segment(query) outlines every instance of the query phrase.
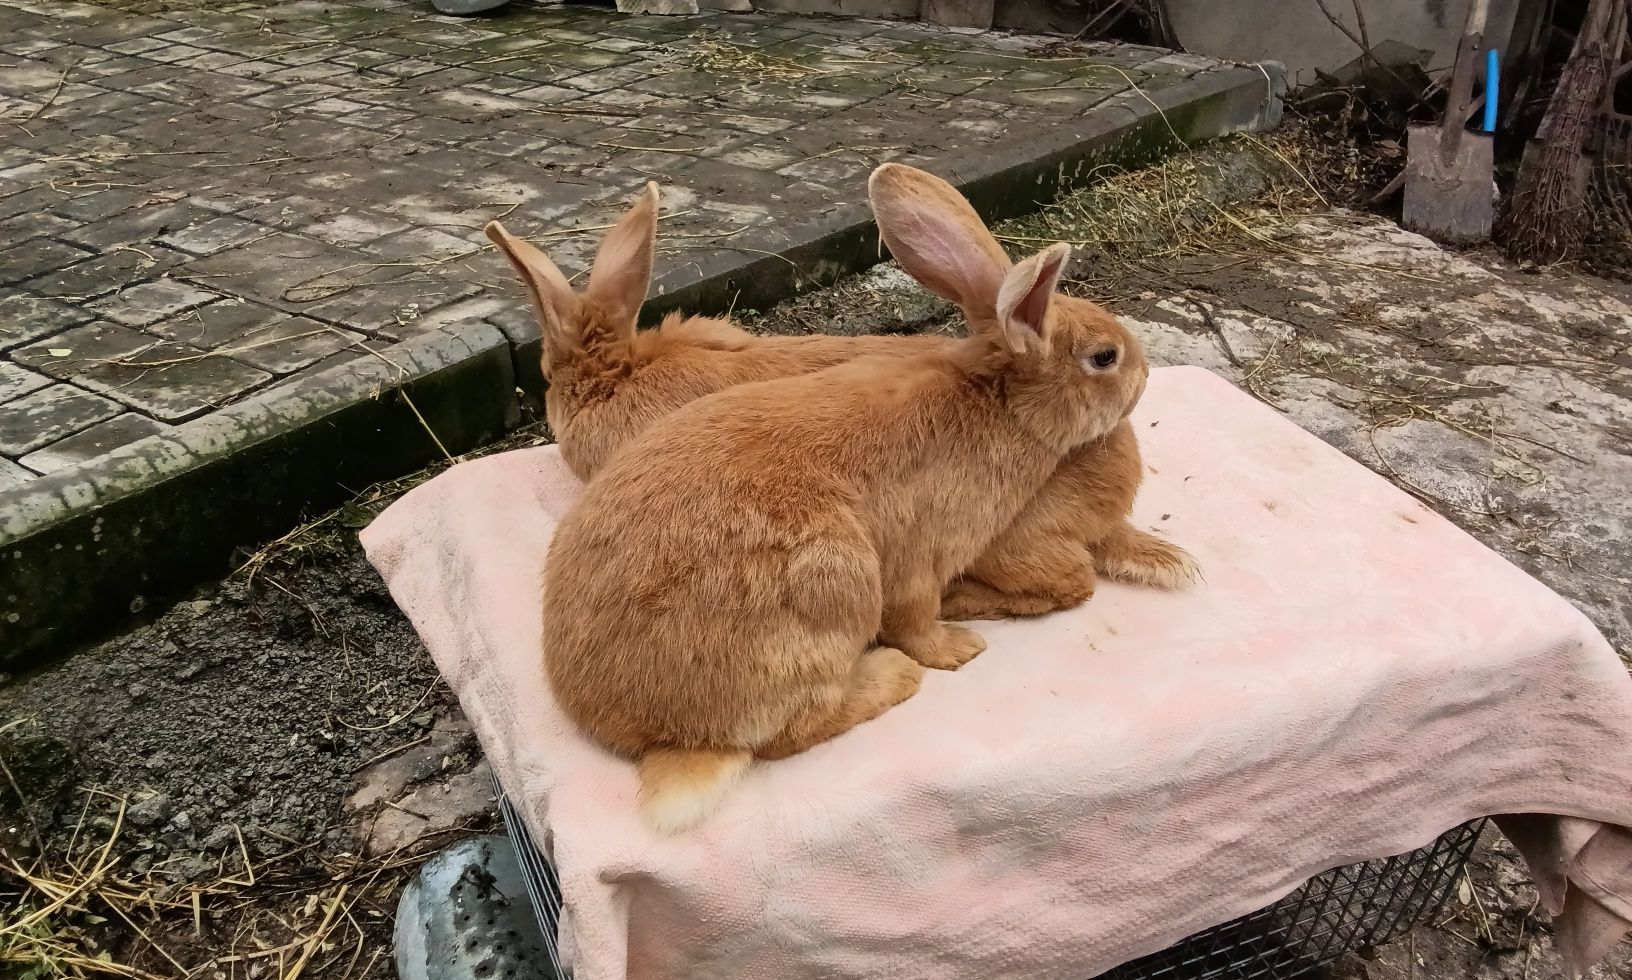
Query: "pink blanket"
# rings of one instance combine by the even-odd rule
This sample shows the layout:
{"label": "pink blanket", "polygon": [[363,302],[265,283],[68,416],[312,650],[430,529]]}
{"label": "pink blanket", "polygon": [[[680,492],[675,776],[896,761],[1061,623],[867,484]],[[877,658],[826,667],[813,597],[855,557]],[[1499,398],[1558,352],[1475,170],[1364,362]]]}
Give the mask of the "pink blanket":
{"label": "pink blanket", "polygon": [[659,839],[636,819],[634,769],[586,741],[557,710],[542,678],[539,580],[550,535],[579,489],[552,446],[465,462],[405,495],[363,533],[363,544],[469,713],[498,774],[559,870],[566,908],[561,938],[578,980],[670,978],[1084,978],[1274,901],[1322,869],[1403,852],[1476,815],[1518,815],[1503,824],[1530,859],[1572,962],[1583,966],[1604,954],[1632,920],[1632,720],[1632,678],[1579,611],[1401,491],[1206,371],[1173,367],[1154,372],[1136,422],[1150,471],[1135,519],[1187,545],[1206,569],[1207,584],[1175,595],[1105,584],[1086,606],[1042,619],[981,625],[990,649],[958,673],[931,672],[916,698],[834,741],[787,761],[756,764],[716,816],[690,835]]}

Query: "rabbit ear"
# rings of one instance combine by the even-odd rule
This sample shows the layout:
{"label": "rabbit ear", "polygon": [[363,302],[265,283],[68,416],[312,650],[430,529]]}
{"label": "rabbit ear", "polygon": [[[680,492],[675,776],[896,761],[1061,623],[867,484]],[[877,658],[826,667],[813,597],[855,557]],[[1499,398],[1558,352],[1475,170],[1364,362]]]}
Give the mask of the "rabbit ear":
{"label": "rabbit ear", "polygon": [[487,236],[509,260],[526,287],[533,303],[547,348],[574,342],[573,332],[581,316],[581,304],[570,284],[549,258],[532,245],[512,235],[497,221],[491,221],[484,229]]}
{"label": "rabbit ear", "polygon": [[1048,342],[1047,316],[1059,279],[1071,254],[1070,245],[1059,243],[1015,265],[1002,282],[996,301],[996,318],[1008,348],[1015,354],[1045,350]]}
{"label": "rabbit ear", "polygon": [[1010,261],[965,197],[940,177],[901,164],[887,163],[874,170],[868,184],[870,202],[882,239],[901,268],[931,292],[960,306],[971,319],[989,319]]}
{"label": "rabbit ear", "polygon": [[609,304],[621,317],[626,316],[631,328],[647,295],[652,274],[659,195],[658,184],[649,181],[627,213],[606,236],[597,253],[589,278],[588,294],[597,300]]}

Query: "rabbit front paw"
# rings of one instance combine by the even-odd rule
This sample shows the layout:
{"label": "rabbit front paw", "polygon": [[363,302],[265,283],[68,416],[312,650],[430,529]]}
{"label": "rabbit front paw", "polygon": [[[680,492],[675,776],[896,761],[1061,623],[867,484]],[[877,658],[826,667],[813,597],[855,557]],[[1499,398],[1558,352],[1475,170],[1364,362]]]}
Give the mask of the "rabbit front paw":
{"label": "rabbit front paw", "polygon": [[945,670],[956,670],[986,649],[986,642],[981,635],[967,628],[951,624],[937,624],[936,629],[915,642],[898,644],[902,651],[926,667]]}

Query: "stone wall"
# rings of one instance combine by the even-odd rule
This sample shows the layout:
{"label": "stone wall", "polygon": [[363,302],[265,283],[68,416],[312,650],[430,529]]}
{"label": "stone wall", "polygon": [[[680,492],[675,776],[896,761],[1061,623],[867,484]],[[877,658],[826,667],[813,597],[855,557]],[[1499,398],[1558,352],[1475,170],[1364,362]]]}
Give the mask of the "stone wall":
{"label": "stone wall", "polygon": [[[1465,28],[1468,0],[1359,0],[1358,5],[1350,0],[1209,0],[1165,0],[1174,32],[1185,51],[1245,63],[1273,60],[1287,65],[1293,87],[1316,82],[1318,72],[1330,73],[1354,61],[1361,51],[1349,35],[1362,36],[1361,24],[1355,15],[1356,5],[1364,16],[1364,36],[1375,49],[1390,42],[1430,54],[1425,63],[1431,70],[1450,67]],[[1485,37],[1494,46],[1504,51],[1522,0],[1491,0]],[[1344,26],[1333,25],[1333,17]]]}

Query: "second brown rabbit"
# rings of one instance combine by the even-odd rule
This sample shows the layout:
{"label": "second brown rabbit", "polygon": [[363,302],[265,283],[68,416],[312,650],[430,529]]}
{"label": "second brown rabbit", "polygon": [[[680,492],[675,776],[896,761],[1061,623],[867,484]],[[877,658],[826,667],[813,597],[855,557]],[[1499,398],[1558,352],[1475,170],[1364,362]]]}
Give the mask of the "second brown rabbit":
{"label": "second brown rabbit", "polygon": [[[598,472],[620,447],[681,405],[736,384],[805,374],[872,354],[911,355],[950,349],[957,341],[946,337],[754,336],[724,318],[668,316],[657,329],[636,330],[636,321],[650,284],[658,202],[657,185],[650,183],[623,219],[609,232],[598,251],[585,290],[577,291],[544,254],[493,221],[486,231],[521,276],[541,323],[547,416],[568,465],[584,480]],[[1183,549],[1134,527],[1127,520],[1144,471],[1133,429],[1125,420],[1104,438],[1075,450],[1011,528],[949,588],[941,614],[947,619],[978,619],[1039,614],[1073,606],[1093,595],[1096,571],[1121,581],[1160,588],[1177,588],[1196,578],[1197,566]],[[900,266],[930,290],[958,304],[972,321],[995,302],[995,289],[1011,262],[958,191],[929,174],[921,175],[940,198],[940,211],[958,227],[935,231],[969,236],[985,268],[964,270],[955,281],[933,266],[925,250],[914,245],[925,233],[894,221],[883,235]],[[1095,317],[1111,316],[1087,301],[1059,297]]]}
{"label": "second brown rabbit", "polygon": [[508,233],[498,221],[487,224],[486,233],[512,264],[526,288],[540,322],[546,415],[567,464],[580,479],[588,480],[608,462],[617,449],[671,411],[698,398],[737,384],[805,374],[870,354],[910,354],[945,349],[951,338],[895,336],[838,337],[828,335],[757,337],[727,319],[671,314],[655,329],[637,330],[637,318],[648,293],[652,271],[659,193],[656,183],[648,183],[625,216],[608,232],[596,254],[585,289],[576,291],[548,257],[529,243]]}

